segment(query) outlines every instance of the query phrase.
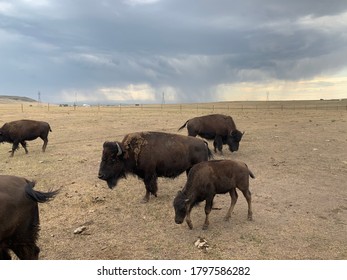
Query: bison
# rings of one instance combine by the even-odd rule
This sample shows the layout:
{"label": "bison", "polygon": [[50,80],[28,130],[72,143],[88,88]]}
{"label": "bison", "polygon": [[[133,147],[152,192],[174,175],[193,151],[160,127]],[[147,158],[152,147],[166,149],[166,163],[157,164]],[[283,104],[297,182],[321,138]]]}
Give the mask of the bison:
{"label": "bison", "polygon": [[236,129],[235,123],[231,117],[226,115],[218,114],[212,114],[210,115],[202,116],[193,118],[186,121],[178,130],[179,131],[187,125],[188,135],[194,137],[198,135],[203,138],[209,140],[213,139],[214,151],[217,152],[217,148],[221,154],[223,144],[228,144],[230,152],[238,151],[240,142],[244,133],[243,133]]}
{"label": "bison", "polygon": [[42,151],[45,152],[48,141],[48,135],[51,130],[50,126],[47,122],[31,120],[19,120],[6,123],[0,128],[0,143],[4,142],[13,143],[11,154],[12,158],[15,150],[18,149],[19,143],[22,145],[27,155],[28,152],[26,141],[34,140],[39,137],[44,141],[42,148]]}
{"label": "bison", "polygon": [[11,259],[10,250],[14,252],[19,259],[33,260],[38,259],[40,250],[36,243],[38,238],[39,226],[39,217],[38,202],[41,203],[45,202],[53,198],[59,191],[42,192],[34,190],[35,182],[28,181],[27,179],[20,177],[5,175],[0,175],[0,259],[9,260]]}
{"label": "bison", "polygon": [[173,204],[175,211],[175,222],[178,224],[182,224],[185,218],[190,229],[194,228],[193,227],[190,217],[190,213],[193,207],[204,200],[206,201],[205,208],[206,217],[203,227],[204,230],[208,228],[209,222],[209,215],[212,209],[213,200],[216,194],[224,194],[229,192],[231,199],[231,205],[225,217],[225,220],[229,220],[234,207],[237,201],[238,195],[235,188],[241,190],[247,201],[248,205],[248,220],[252,220],[251,192],[249,190],[249,176],[254,179],[255,177],[244,162],[229,160],[212,160],[210,161],[199,163],[192,167],[188,175],[187,181],[182,191],[178,192],[174,200]]}
{"label": "bison", "polygon": [[110,189],[114,188],[120,178],[125,178],[128,173],[136,175],[144,181],[146,192],[142,202],[148,202],[151,194],[157,197],[157,177],[164,177],[174,178],[186,171],[187,173],[194,164],[208,160],[212,155],[208,147],[207,142],[197,138],[173,134],[161,132],[139,132],[135,133],[127,134],[121,142],[105,142],[103,145],[103,151],[98,176],[101,179],[106,181]]}

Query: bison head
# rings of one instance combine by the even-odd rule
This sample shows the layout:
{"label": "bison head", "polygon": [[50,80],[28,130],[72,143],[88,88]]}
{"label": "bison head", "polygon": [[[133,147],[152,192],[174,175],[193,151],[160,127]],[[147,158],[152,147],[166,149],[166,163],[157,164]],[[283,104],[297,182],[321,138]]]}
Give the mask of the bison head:
{"label": "bison head", "polygon": [[189,201],[189,200],[186,196],[182,191],[179,191],[176,196],[174,200],[173,204],[175,211],[175,222],[178,224],[184,223],[183,222],[187,214],[187,205]]}
{"label": "bison head", "polygon": [[99,169],[98,178],[106,181],[110,189],[114,188],[117,184],[118,180],[121,178],[125,178],[125,165],[123,157],[123,152],[119,143],[117,142],[105,142],[103,145],[103,149],[102,158]]}
{"label": "bison head", "polygon": [[227,143],[231,152],[238,151],[239,147],[239,143],[241,140],[244,133],[243,133],[238,130],[234,130],[230,133],[230,137],[228,137]]}

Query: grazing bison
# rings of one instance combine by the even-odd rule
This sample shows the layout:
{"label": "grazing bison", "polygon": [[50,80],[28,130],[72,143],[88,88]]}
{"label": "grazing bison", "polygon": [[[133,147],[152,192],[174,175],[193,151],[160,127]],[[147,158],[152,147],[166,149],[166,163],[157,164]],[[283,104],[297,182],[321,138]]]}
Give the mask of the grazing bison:
{"label": "grazing bison", "polygon": [[242,133],[236,129],[236,126],[233,120],[230,116],[219,114],[214,114],[193,118],[188,120],[177,130],[180,130],[187,126],[188,134],[190,136],[199,136],[206,139],[213,139],[214,151],[217,152],[217,148],[222,154],[222,148],[223,144],[228,144],[230,152],[238,151],[239,147],[239,143],[241,140],[244,133]]}
{"label": "grazing bison", "polygon": [[48,137],[49,131],[52,131],[49,124],[47,122],[31,120],[17,120],[19,121],[14,121],[6,123],[0,128],[0,143],[4,142],[13,143],[11,154],[12,158],[15,150],[18,149],[19,143],[22,145],[26,153],[28,153],[26,141],[34,140],[39,137],[45,142],[42,147],[42,151],[45,152],[48,141]]}
{"label": "grazing bison", "polygon": [[104,142],[103,147],[102,159],[100,166],[98,178],[106,181],[110,189],[114,188],[120,178],[125,178],[128,173],[136,175],[143,180],[146,188],[146,193],[142,202],[148,202],[151,194],[157,197],[157,177],[164,177],[174,178],[186,171],[187,173],[194,164],[207,160],[212,156],[207,144],[205,141],[192,137],[160,132],[139,132],[126,135],[121,142]]}
{"label": "grazing bison", "polygon": [[231,199],[231,204],[224,220],[229,220],[234,207],[237,201],[238,195],[235,188],[241,190],[247,201],[248,205],[248,220],[252,220],[251,193],[249,190],[249,176],[255,178],[253,174],[248,168],[246,164],[238,161],[226,160],[211,160],[213,161],[202,162],[193,166],[188,175],[187,181],[182,191],[179,191],[174,200],[173,204],[175,211],[175,222],[180,225],[185,219],[190,229],[194,228],[193,227],[190,217],[190,213],[193,207],[202,201],[206,200],[205,209],[206,218],[202,229],[208,229],[209,221],[208,217],[212,209],[213,199],[216,194],[223,194],[229,192]]}
{"label": "grazing bison", "polygon": [[11,258],[9,251],[10,249],[16,254],[19,259],[25,259],[29,260],[38,259],[40,250],[36,243],[38,237],[39,225],[39,217],[38,202],[41,203],[45,202],[54,197],[58,191],[47,192],[47,193],[33,190],[35,183],[20,177],[4,175],[0,175],[0,259],[10,260]]}

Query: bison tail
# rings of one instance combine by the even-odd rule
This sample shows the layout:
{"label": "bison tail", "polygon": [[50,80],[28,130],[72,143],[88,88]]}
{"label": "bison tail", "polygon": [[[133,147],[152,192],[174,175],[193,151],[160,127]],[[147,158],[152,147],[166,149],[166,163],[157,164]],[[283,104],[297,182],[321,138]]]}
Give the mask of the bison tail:
{"label": "bison tail", "polygon": [[255,179],[255,177],[251,170],[248,168],[247,164],[244,165],[247,167],[249,174],[249,175],[251,178]]}
{"label": "bison tail", "polygon": [[49,127],[49,131],[52,132],[50,125]]}
{"label": "bison tail", "polygon": [[184,128],[187,124],[189,120],[188,120],[177,130],[179,131]]}
{"label": "bison tail", "polygon": [[25,192],[29,198],[36,202],[43,203],[53,198],[58,194],[59,190],[52,191],[48,192],[35,191],[33,188],[35,187],[35,182],[31,182],[29,181],[25,187]]}

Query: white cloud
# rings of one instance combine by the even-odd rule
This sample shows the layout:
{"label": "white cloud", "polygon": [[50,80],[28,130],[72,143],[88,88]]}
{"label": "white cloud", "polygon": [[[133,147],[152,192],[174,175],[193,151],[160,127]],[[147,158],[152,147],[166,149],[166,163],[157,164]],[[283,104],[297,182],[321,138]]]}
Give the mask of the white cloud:
{"label": "white cloud", "polygon": [[178,95],[179,95],[175,88],[169,86],[165,86],[158,88],[154,88],[147,84],[129,84],[122,87],[106,87],[98,88],[94,90],[90,90],[70,89],[62,91],[60,95],[61,100],[56,101],[59,102],[67,102],[72,103],[77,102],[77,104],[84,103],[154,103],[161,103],[163,98],[165,103],[173,103],[177,102]]}
{"label": "white cloud", "polygon": [[28,5],[28,6],[39,7],[49,6],[50,2],[49,4],[50,1],[46,0],[21,0],[22,3]]}
{"label": "white cloud", "polygon": [[330,15],[318,17],[313,17],[312,15],[308,15],[303,17],[298,20],[298,25],[307,28],[315,29],[328,32],[329,31],[342,31],[346,32],[347,26],[347,12],[335,15]]}
{"label": "white cloud", "polygon": [[143,5],[152,4],[153,4],[160,1],[161,0],[124,0],[125,3],[131,6]]}
{"label": "white cloud", "polygon": [[113,66],[114,64],[111,56],[103,54],[89,53],[72,53],[68,55],[69,59],[74,60],[80,62],[86,63],[91,65],[100,66]]}
{"label": "white cloud", "polygon": [[264,101],[268,99],[271,100],[308,100],[324,98],[324,99],[337,98],[346,98],[347,78],[340,74],[335,76],[321,76],[310,80],[292,81],[284,81],[274,80],[266,82],[250,82],[230,84],[220,84],[215,89],[217,99],[221,101],[239,101],[260,100]]}
{"label": "white cloud", "polygon": [[124,87],[116,87],[102,88],[98,90],[98,93],[100,93],[100,95],[105,97],[107,101],[111,101],[124,102],[133,100],[135,101],[139,101],[154,102],[156,98],[155,97],[155,90],[150,86],[146,84],[141,84],[133,85],[135,84],[131,84]]}
{"label": "white cloud", "polygon": [[8,15],[12,15],[14,11],[14,7],[12,3],[4,2],[0,2],[0,14]]}

